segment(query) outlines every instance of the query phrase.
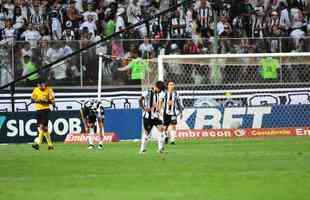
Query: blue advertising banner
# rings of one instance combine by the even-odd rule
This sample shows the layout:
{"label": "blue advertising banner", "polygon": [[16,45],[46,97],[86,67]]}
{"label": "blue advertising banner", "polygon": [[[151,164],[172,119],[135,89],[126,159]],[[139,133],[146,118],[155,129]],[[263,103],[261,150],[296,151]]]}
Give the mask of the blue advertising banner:
{"label": "blue advertising banner", "polygon": [[[24,143],[33,142],[35,137],[37,136],[37,127],[36,112],[0,112],[0,143]],[[112,132],[117,134],[118,139],[122,140],[135,139],[140,138],[141,128],[141,109],[107,109],[105,112],[105,132]],[[80,116],[80,111],[56,111],[50,112],[49,119],[49,131],[53,134],[51,134],[53,141],[64,141],[67,134],[70,133],[81,133],[85,132],[83,123]]]}
{"label": "blue advertising banner", "polygon": [[[196,129],[249,128],[274,128],[297,127],[310,127],[310,104],[304,105],[285,105],[263,106],[237,107],[224,107],[202,108],[184,109],[183,118],[178,120],[178,129],[186,130],[187,129]],[[0,143],[21,143],[32,142],[37,134],[36,127],[36,112],[22,112],[10,113],[6,113],[0,113]],[[141,109],[107,109],[105,113],[105,131],[116,133],[119,140],[140,139],[142,127],[142,116]],[[50,113],[49,129],[52,133],[52,137],[54,141],[63,141],[68,133],[80,133],[85,132],[79,111],[58,111]]]}
{"label": "blue advertising banner", "polygon": [[285,105],[263,106],[239,107],[222,107],[190,109],[186,109],[183,114],[183,118],[179,120],[180,124],[178,125],[183,129],[187,129],[226,128],[271,128],[294,127],[303,127],[310,126],[310,104],[304,105]]}
{"label": "blue advertising banner", "polygon": [[142,127],[142,114],[141,109],[107,109],[105,112],[105,131],[109,132],[113,132],[117,134],[119,139],[122,140],[136,139],[140,139]]}
{"label": "blue advertising banner", "polygon": [[[16,112],[14,113],[10,112],[4,113],[0,113],[0,143],[23,143],[32,142],[37,135],[37,127],[36,112]],[[49,131],[52,133],[51,136],[54,141],[63,141],[68,133],[81,133],[83,129],[83,125],[81,120],[79,111],[61,111],[57,112],[51,112],[49,116],[50,119],[49,124]]]}

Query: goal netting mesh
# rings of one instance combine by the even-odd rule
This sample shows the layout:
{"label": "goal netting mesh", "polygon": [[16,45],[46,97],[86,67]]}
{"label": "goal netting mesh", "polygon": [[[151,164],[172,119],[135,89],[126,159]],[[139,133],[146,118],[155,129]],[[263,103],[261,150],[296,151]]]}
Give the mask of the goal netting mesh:
{"label": "goal netting mesh", "polygon": [[[310,83],[310,53],[261,53],[259,54],[217,54],[195,55],[161,55],[156,59],[148,60],[149,68],[142,83],[142,89],[146,90],[157,80],[174,80],[181,95],[185,107],[192,107],[199,99],[203,98],[203,91],[214,91],[219,90],[225,93],[224,98],[230,95],[230,90],[247,89],[272,88],[283,88],[292,86],[297,87],[301,85],[306,85]],[[210,104],[212,104],[212,99],[210,99]]]}

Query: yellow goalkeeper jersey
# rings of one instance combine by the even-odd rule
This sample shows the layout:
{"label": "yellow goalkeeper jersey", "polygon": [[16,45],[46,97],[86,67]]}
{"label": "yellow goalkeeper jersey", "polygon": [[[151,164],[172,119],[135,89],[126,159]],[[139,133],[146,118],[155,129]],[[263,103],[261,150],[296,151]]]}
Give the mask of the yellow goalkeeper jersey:
{"label": "yellow goalkeeper jersey", "polygon": [[47,87],[43,90],[42,91],[39,87],[35,87],[33,90],[32,95],[32,99],[36,102],[35,105],[35,109],[38,110],[42,110],[49,109],[49,105],[53,103],[54,101],[54,94],[53,90],[49,87]]}

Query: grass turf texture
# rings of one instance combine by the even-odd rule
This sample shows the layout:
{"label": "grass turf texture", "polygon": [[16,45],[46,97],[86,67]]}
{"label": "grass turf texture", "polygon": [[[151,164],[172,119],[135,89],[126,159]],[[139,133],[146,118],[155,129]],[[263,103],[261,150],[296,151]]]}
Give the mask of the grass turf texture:
{"label": "grass turf texture", "polygon": [[156,144],[152,143],[145,155],[137,155],[138,143],[128,142],[106,145],[105,150],[89,150],[83,145],[72,145],[56,144],[56,151],[47,151],[47,146],[43,145],[41,151],[35,151],[28,145],[14,145],[0,146],[0,200],[34,200],[38,199],[53,200],[115,199],[126,200],[169,199],[186,200],[190,199],[217,200],[262,200],[266,199],[295,200],[309,199],[310,193],[310,138],[300,137],[287,138],[263,139],[211,140],[189,141],[178,142],[176,146],[168,146],[168,153],[163,157],[156,153]]}

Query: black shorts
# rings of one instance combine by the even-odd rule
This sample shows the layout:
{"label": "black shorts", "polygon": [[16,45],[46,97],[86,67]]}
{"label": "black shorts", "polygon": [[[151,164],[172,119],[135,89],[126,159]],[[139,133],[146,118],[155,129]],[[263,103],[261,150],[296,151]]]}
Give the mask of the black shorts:
{"label": "black shorts", "polygon": [[161,120],[157,118],[153,119],[143,118],[143,122],[144,128],[148,133],[152,130],[153,126],[155,126],[162,125],[162,121]]}
{"label": "black shorts", "polygon": [[86,117],[87,123],[92,123],[92,124],[96,123],[97,119],[97,116],[95,115],[87,115]]}
{"label": "black shorts", "polygon": [[43,110],[38,110],[37,113],[37,123],[38,125],[41,124],[45,126],[48,126],[48,118],[50,110],[51,109],[45,109]]}
{"label": "black shorts", "polygon": [[166,113],[163,117],[164,123],[163,122],[164,126],[175,125],[177,124],[177,116],[173,115],[168,115]]}

